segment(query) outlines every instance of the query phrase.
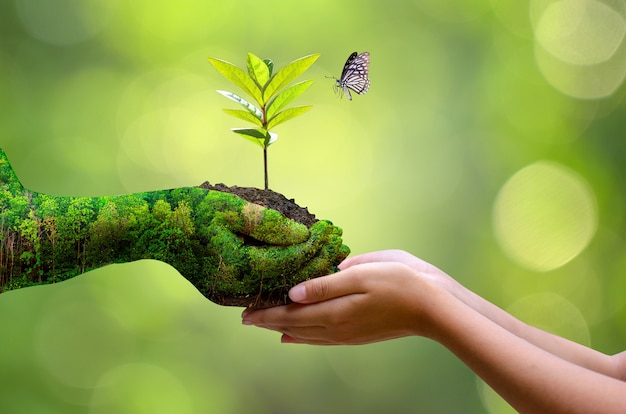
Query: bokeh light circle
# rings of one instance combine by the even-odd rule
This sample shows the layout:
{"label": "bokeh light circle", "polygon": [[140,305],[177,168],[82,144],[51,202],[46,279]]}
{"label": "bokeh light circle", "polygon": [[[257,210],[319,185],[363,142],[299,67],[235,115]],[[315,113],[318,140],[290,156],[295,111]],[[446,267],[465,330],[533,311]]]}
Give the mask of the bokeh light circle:
{"label": "bokeh light circle", "polygon": [[539,292],[520,298],[513,303],[505,310],[526,323],[538,328],[571,340],[583,345],[590,346],[591,342],[589,327],[588,323],[578,307],[564,297],[554,292]]}
{"label": "bokeh light circle", "polygon": [[195,412],[190,395],[181,381],[174,374],[160,366],[146,363],[130,363],[117,366],[105,373],[101,378],[93,396],[90,413],[94,414],[99,413],[137,414],[170,413],[174,412],[183,414]]}
{"label": "bokeh light circle", "polygon": [[561,267],[577,256],[588,244],[594,235],[597,228],[597,210],[594,194],[582,177],[562,165],[548,161],[539,161],[521,170],[508,180],[500,190],[494,204],[493,217],[494,232],[500,246],[509,257],[523,267],[536,271],[548,271]]}
{"label": "bokeh light circle", "polygon": [[535,60],[538,68],[546,81],[562,94],[579,99],[600,99],[613,95],[622,84],[626,74],[626,47],[624,43],[613,58],[605,62],[595,65],[572,65],[557,59],[539,46],[535,48]]}
{"label": "bokeh light circle", "polygon": [[535,36],[544,49],[563,61],[577,65],[588,65],[600,63],[611,58],[623,40],[626,29],[624,19],[619,13],[602,3],[594,0],[562,0],[553,3],[545,9],[535,29]]}
{"label": "bokeh light circle", "polygon": [[[222,141],[213,137],[212,133],[221,123],[221,114],[216,110],[214,116],[207,116],[214,108],[215,102],[220,99],[219,95],[209,88],[207,80],[189,71],[162,69],[142,74],[131,82],[123,93],[119,104],[117,116],[117,127],[120,140],[120,151],[118,155],[118,167],[122,183],[130,193],[141,183],[148,187],[151,179],[158,188],[167,188],[194,185],[202,182],[216,166],[216,154]],[[135,166],[141,166],[150,172],[147,177],[137,173]],[[226,136],[234,135],[225,126],[221,131]]]}
{"label": "bokeh light circle", "polygon": [[535,59],[538,67],[546,80],[555,88],[565,95],[581,99],[596,99],[612,95],[622,83],[626,73],[626,45],[624,40],[626,33],[626,3],[622,0],[561,0],[557,1],[533,0],[530,7],[530,14],[534,24],[535,48]]}

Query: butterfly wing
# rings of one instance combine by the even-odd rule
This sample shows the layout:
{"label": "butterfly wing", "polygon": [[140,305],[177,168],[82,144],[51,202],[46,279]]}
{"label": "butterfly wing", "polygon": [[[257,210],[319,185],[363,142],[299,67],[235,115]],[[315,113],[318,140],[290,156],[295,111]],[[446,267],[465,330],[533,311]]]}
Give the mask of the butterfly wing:
{"label": "butterfly wing", "polygon": [[341,77],[337,82],[339,87],[344,91],[350,101],[352,98],[350,93],[350,89],[359,94],[365,94],[368,90],[370,85],[370,81],[368,76],[369,72],[370,57],[369,52],[364,52],[360,54],[354,51],[348,58],[344,66]]}
{"label": "butterfly wing", "polygon": [[344,65],[344,67],[342,71],[341,78],[342,80],[346,75],[353,61],[357,58],[358,54],[357,52],[353,52],[347,59]]}

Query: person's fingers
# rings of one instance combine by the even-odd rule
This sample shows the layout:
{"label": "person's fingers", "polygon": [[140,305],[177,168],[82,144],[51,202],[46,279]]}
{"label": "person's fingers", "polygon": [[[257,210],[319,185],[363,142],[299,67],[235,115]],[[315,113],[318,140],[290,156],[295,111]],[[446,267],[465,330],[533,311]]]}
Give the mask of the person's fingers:
{"label": "person's fingers", "polygon": [[341,262],[338,266],[340,270],[344,270],[348,268],[359,264],[371,262],[376,261],[376,257],[378,256],[378,252],[369,252],[371,253],[360,254],[362,255],[352,256],[347,258]]}
{"label": "person's fingers", "polygon": [[413,319],[411,306],[413,302],[411,294],[406,292],[420,291],[420,285],[412,285],[420,279],[415,278],[415,273],[407,264],[396,262],[374,262],[348,268],[337,273],[308,280],[293,287],[289,292],[289,296],[295,302],[288,305],[260,310],[248,310],[243,313],[243,323],[283,333],[283,342],[327,345],[368,343],[412,334],[406,328],[404,321]]}
{"label": "person's fingers", "polygon": [[297,344],[301,344],[304,342],[299,341],[296,339],[286,334],[282,334],[281,339],[281,343],[288,343]]}
{"label": "person's fingers", "polygon": [[[358,311],[364,303],[355,307],[351,303],[358,299],[347,296],[328,302],[305,305],[296,305],[296,312],[290,315],[272,317],[267,310],[252,311],[244,317],[244,323],[252,325],[281,333],[281,343],[301,343],[317,345],[362,344],[375,342],[385,339],[407,336],[404,330],[393,330],[385,332],[387,326],[391,321],[376,321],[377,317],[360,317]],[[335,306],[328,306],[337,302],[343,302],[343,305]],[[373,319],[373,325],[369,326]],[[292,306],[288,305],[281,308]]]}
{"label": "person's fingers", "polygon": [[402,258],[404,252],[397,250],[385,250],[381,251],[377,251],[363,254],[355,256],[349,257],[337,266],[342,270],[344,270],[350,267],[366,263],[379,262],[384,262],[395,261]]}
{"label": "person's fingers", "polygon": [[386,262],[393,262],[402,263],[420,271],[431,271],[436,269],[433,266],[419,259],[404,250],[391,249],[393,250],[388,250],[378,251],[362,254],[357,256],[349,257],[337,266],[341,270],[345,270],[351,267],[367,263]]}
{"label": "person's fingers", "polygon": [[309,319],[302,319],[302,312],[298,312],[303,306],[296,304],[288,304],[290,305],[279,306],[257,310],[250,308],[245,309],[242,314],[242,323],[245,325],[252,325],[284,333],[288,326],[294,327],[305,327],[310,325]]}
{"label": "person's fingers", "polygon": [[324,276],[306,281],[299,284],[290,289],[289,296],[292,301],[299,303],[308,304],[320,302],[350,294],[361,293],[363,292],[359,282],[358,273],[346,271]]}
{"label": "person's fingers", "polygon": [[[314,303],[310,302],[306,304],[294,303],[282,306],[278,306],[262,309],[247,309],[242,312],[242,323],[245,325],[253,325],[280,332],[287,333],[286,329],[304,329],[319,328],[332,324],[334,318],[341,313],[341,302],[333,301],[321,303]],[[318,279],[338,278],[341,274],[336,274],[328,276],[323,276],[302,283],[306,284],[315,281],[314,285],[320,285]],[[344,288],[345,294],[356,293],[353,289]],[[350,283],[348,279],[345,283],[349,286]],[[340,291],[333,287],[332,291]],[[322,281],[321,285],[325,285]]]}
{"label": "person's fingers", "polygon": [[284,333],[281,336],[281,343],[299,344],[320,345],[337,345],[337,343],[331,342],[327,340],[317,339],[313,338],[307,339],[294,337]]}
{"label": "person's fingers", "polygon": [[320,345],[333,345],[327,341],[321,340],[317,340],[313,339],[307,340],[298,339],[289,335],[285,334],[282,334],[281,339],[281,343],[293,344],[297,344]]}

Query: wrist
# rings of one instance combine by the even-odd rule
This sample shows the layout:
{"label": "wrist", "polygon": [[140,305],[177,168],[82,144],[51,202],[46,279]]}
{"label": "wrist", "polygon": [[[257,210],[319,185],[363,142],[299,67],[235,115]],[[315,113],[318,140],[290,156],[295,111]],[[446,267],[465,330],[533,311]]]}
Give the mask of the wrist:
{"label": "wrist", "polygon": [[438,342],[442,342],[443,337],[449,329],[451,325],[463,319],[465,314],[473,311],[463,301],[437,283],[428,283],[428,288],[423,290],[421,309],[422,316],[422,320],[417,328],[418,335],[423,336]]}
{"label": "wrist", "polygon": [[409,321],[404,325],[410,327],[410,335],[428,337],[426,338],[435,339],[441,329],[441,324],[446,322],[442,315],[446,312],[441,312],[454,303],[460,302],[453,293],[449,292],[446,286],[439,277],[435,277],[430,273],[417,270],[413,268],[406,267],[411,273],[410,277],[413,286],[402,286],[402,296],[405,300],[408,310]]}

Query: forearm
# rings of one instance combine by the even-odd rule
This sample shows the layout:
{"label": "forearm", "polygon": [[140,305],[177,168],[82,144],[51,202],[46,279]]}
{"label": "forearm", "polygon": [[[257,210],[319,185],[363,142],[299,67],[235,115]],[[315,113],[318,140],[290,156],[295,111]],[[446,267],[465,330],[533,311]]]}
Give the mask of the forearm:
{"label": "forearm", "polygon": [[525,323],[474,293],[459,285],[456,290],[462,289],[464,293],[457,295],[463,297],[462,301],[480,314],[516,336],[532,344],[537,347],[558,357],[594,371],[617,378],[621,376],[613,357],[529,325]]}
{"label": "forearm", "polygon": [[[626,383],[593,370],[559,357],[558,353],[545,350],[533,344],[469,307],[452,296],[442,292],[443,297],[439,311],[434,314],[433,326],[438,327],[430,337],[443,345],[456,355],[514,407],[521,412],[536,413],[621,413],[626,412]],[[547,340],[542,335],[541,344]]]}
{"label": "forearm", "polygon": [[450,294],[464,305],[516,336],[551,354],[580,366],[617,378],[625,378],[626,367],[620,368],[618,356],[609,356],[565,339],[525,324],[503,310],[479,296],[436,267],[404,251],[398,250],[388,250],[368,253],[347,259],[341,266],[344,270],[366,263],[389,263],[398,262],[408,265],[421,279],[430,281],[439,290]]}

